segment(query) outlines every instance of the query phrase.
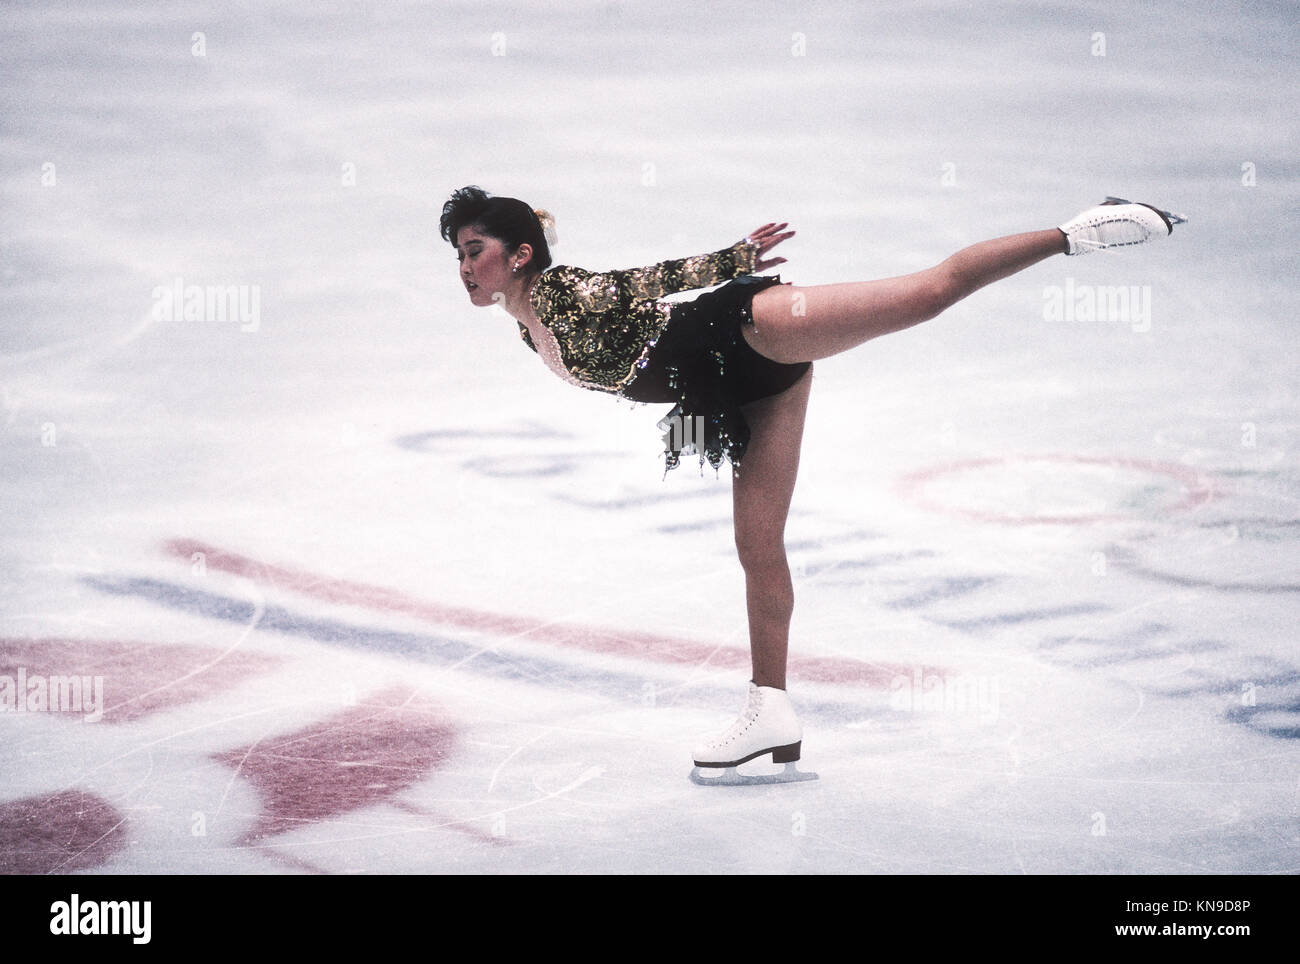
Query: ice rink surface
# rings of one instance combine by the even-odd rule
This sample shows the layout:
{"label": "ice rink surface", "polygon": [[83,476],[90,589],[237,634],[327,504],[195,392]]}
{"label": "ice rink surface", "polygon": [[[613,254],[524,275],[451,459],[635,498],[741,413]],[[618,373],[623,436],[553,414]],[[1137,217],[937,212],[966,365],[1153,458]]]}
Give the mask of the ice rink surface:
{"label": "ice rink surface", "polygon": [[[33,873],[1295,873],[1300,867],[1300,569],[1295,8],[1289,3],[668,3],[6,3],[3,42],[0,520],[0,871]],[[722,789],[688,783],[691,747],[740,709],[748,675],[743,579],[731,545],[729,477],[687,463],[663,479],[658,406],[635,405],[564,385],[522,343],[512,318],[469,306],[436,220],[449,191],[471,183],[554,211],[557,262],[612,269],[720,249],[771,219],[794,224],[781,276],[808,285],[906,274],[986,237],[1058,224],[1108,194],[1153,201],[1190,217],[1170,240],[1132,251],[1049,261],[975,295],[934,321],[818,363],[788,539],[796,591],[790,691],[803,717],[805,784]],[[163,290],[236,286],[245,314],[166,319]]]}

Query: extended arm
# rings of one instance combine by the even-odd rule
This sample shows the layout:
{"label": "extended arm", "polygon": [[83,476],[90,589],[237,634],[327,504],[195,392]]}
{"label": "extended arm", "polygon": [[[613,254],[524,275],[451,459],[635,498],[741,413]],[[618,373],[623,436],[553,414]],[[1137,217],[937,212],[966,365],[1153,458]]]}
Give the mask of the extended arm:
{"label": "extended arm", "polygon": [[649,267],[625,271],[629,293],[635,298],[654,299],[669,294],[707,287],[770,268],[784,262],[784,258],[760,260],[761,256],[783,240],[793,235],[794,231],[782,233],[787,224],[768,223],[729,248],[708,254],[663,262]]}
{"label": "extended arm", "polygon": [[582,311],[600,313],[629,302],[653,300],[675,293],[707,287],[752,273],[756,267],[757,243],[746,239],[730,247],[715,252],[679,259],[675,259],[644,267],[604,272],[590,272],[571,269],[573,275],[569,293],[573,304]]}
{"label": "extended arm", "polygon": [[726,249],[706,254],[666,261],[650,266],[612,273],[623,277],[615,279],[630,297],[637,300],[657,299],[670,294],[708,287],[752,273],[756,270],[758,244],[745,239]]}

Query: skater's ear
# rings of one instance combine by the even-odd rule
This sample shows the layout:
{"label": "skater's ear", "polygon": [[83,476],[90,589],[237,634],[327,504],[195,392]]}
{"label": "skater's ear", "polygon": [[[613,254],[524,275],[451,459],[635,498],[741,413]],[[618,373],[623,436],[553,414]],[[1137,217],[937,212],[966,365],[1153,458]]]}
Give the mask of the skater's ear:
{"label": "skater's ear", "polygon": [[518,244],[512,257],[514,264],[518,265],[521,270],[526,267],[531,265],[533,258],[534,250],[532,246],[526,242]]}

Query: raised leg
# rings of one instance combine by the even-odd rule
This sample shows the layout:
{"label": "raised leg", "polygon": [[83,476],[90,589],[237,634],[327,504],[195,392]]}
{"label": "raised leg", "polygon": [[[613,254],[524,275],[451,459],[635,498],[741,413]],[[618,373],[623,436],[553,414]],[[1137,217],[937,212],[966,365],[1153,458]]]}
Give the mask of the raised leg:
{"label": "raised leg", "polygon": [[793,608],[793,587],[785,550],[784,533],[799,463],[802,434],[812,379],[812,368],[797,382],[783,393],[750,403],[742,408],[751,430],[751,438],[740,471],[733,481],[733,511],[736,547],[745,573],[747,606],[754,681],[757,685],[785,689],[789,630]]}
{"label": "raised leg", "polygon": [[830,357],[884,334],[898,331],[930,319],[982,287],[1020,271],[1052,255],[1066,253],[1066,239],[1061,230],[1055,228],[992,239],[965,248],[934,267],[908,275],[875,281],[802,287],[789,285],[771,286],[755,294],[752,304],[755,327],[745,329],[745,337],[756,351],[776,361],[792,363]]}

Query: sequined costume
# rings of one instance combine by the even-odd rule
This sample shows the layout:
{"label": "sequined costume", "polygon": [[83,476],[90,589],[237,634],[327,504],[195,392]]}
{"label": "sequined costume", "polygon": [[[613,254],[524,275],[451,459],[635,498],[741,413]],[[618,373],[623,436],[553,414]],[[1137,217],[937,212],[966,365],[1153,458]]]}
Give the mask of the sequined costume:
{"label": "sequined costume", "polygon": [[[518,323],[522,338],[556,374],[572,384],[642,402],[676,402],[659,427],[665,431],[665,473],[679,464],[681,455],[696,452],[716,470],[725,456],[738,471],[751,434],[739,406],[786,390],[804,374],[810,363],[784,364],[769,360],[752,349],[741,333],[741,324],[754,324],[749,303],[756,291],[780,282],[779,276],[753,277],[758,245],[744,240],[728,249],[642,268],[598,273],[569,266],[555,266],[542,273],[530,294],[531,306],[542,327],[536,342],[523,322]],[[715,285],[730,282],[693,300],[669,303],[658,300],[666,295]]]}

